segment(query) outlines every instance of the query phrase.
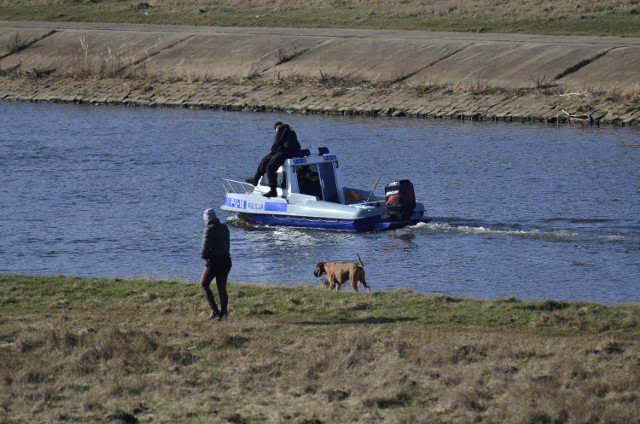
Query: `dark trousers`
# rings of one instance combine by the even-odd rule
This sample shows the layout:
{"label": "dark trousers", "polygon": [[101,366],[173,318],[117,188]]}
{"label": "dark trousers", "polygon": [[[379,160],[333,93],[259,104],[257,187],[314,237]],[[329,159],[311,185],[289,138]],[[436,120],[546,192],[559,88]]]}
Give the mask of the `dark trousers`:
{"label": "dark trousers", "polygon": [[[212,311],[226,315],[228,310],[228,296],[226,288],[228,275],[232,266],[230,256],[226,255],[218,258],[208,260],[202,272],[199,286]],[[217,307],[214,296],[210,288],[210,285],[214,278],[216,281],[217,289],[220,302],[220,309]]]}
{"label": "dark trousers", "polygon": [[277,186],[277,175],[276,175],[278,168],[284,164],[285,160],[290,156],[285,153],[279,151],[278,153],[265,155],[260,162],[256,173],[254,179],[255,177],[256,184],[265,172],[269,181],[269,187],[274,190]]}

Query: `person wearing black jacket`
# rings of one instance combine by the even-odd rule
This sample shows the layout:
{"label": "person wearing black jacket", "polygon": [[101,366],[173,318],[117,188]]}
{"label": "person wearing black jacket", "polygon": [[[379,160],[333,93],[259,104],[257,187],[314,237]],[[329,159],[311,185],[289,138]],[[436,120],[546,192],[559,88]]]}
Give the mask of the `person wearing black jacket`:
{"label": "person wearing black jacket", "polygon": [[[228,311],[228,296],[226,288],[228,275],[231,269],[232,265],[230,254],[230,237],[229,230],[226,224],[221,223],[213,209],[206,209],[203,215],[205,226],[202,239],[201,257],[206,260],[199,284],[202,293],[211,309],[208,319],[215,321],[219,321],[226,318]],[[210,284],[215,279],[219,297],[220,305],[220,310],[215,301],[214,296],[210,288]]]}
{"label": "person wearing black jacket", "polygon": [[277,196],[277,177],[276,173],[279,167],[283,165],[286,159],[292,158],[300,149],[300,145],[295,132],[291,126],[278,121],[274,124],[274,129],[276,133],[269,153],[263,157],[253,178],[245,180],[253,185],[257,185],[261,177],[266,173],[269,183],[270,190],[264,196],[269,197],[273,197]]}

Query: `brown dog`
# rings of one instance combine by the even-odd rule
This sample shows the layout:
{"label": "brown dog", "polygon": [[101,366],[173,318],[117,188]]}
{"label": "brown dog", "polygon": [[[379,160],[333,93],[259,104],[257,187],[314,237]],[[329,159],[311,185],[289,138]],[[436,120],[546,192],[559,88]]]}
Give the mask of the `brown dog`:
{"label": "brown dog", "polygon": [[319,277],[325,273],[328,283],[329,289],[339,291],[344,283],[349,280],[352,288],[354,291],[358,291],[357,284],[359,283],[368,290],[370,289],[365,280],[365,276],[364,265],[359,255],[358,256],[359,262],[318,262],[313,272],[314,276]]}

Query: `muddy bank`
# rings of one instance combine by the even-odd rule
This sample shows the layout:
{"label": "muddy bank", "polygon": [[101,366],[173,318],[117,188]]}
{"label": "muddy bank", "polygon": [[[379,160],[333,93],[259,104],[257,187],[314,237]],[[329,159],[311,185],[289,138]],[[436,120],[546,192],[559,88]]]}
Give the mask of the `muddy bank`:
{"label": "muddy bank", "polygon": [[594,124],[640,125],[640,40],[609,37],[557,37],[485,34],[436,33],[392,31],[219,28],[167,26],[0,22],[0,99],[9,100],[139,105],[312,113],[351,114],[489,120],[556,122],[576,122]]}

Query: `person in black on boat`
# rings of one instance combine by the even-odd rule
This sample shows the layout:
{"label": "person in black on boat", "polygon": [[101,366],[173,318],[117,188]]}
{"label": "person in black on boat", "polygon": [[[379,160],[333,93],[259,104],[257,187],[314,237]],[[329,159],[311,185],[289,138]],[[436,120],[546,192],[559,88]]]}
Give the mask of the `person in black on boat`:
{"label": "person in black on boat", "polygon": [[300,145],[295,132],[291,126],[278,121],[274,124],[275,137],[269,153],[263,157],[253,178],[245,180],[253,185],[257,185],[261,177],[266,173],[269,183],[270,191],[263,196],[270,197],[277,196],[277,178],[276,173],[279,167],[283,165],[286,159],[292,158],[300,149]]}

